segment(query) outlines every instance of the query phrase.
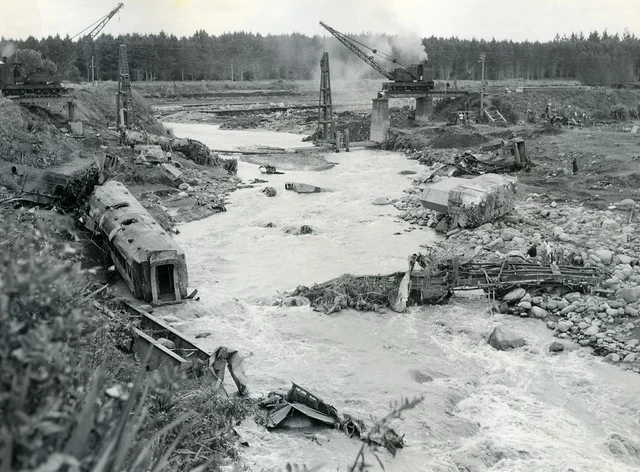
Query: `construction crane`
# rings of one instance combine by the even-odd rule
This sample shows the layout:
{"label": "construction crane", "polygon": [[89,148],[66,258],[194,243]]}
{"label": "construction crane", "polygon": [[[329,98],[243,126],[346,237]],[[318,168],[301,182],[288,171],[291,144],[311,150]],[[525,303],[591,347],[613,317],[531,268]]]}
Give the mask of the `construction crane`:
{"label": "construction crane", "polygon": [[121,1],[117,6],[106,15],[95,22],[88,26],[70,39],[74,39],[82,34],[90,28],[92,28],[88,33],[84,35],[89,37],[91,40],[95,39],[102,30],[111,19],[118,13],[120,9],[124,7],[124,5]]}
{"label": "construction crane", "polygon": [[[333,36],[362,60],[386,78],[393,82],[387,83],[383,83],[382,92],[401,95],[406,94],[426,93],[430,90],[434,89],[434,81],[431,79],[432,71],[427,67],[425,62],[418,64],[414,64],[407,66],[400,63],[394,58],[388,55],[366,45],[338,31],[321,21],[320,25],[330,32]],[[373,54],[378,54],[384,57],[384,59],[401,67],[389,70],[379,63],[373,56],[366,53],[365,50],[369,50]]]}

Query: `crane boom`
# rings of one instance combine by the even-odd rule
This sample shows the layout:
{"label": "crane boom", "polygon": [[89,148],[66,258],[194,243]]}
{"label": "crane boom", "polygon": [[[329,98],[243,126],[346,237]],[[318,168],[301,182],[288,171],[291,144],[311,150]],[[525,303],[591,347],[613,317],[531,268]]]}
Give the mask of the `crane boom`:
{"label": "crane boom", "polygon": [[118,12],[124,5],[121,1],[115,8],[104,17],[100,19],[98,23],[87,35],[93,40],[102,30],[106,25]]}
{"label": "crane boom", "polygon": [[373,57],[369,56],[360,48],[357,45],[352,39],[321,21],[318,23],[327,30],[343,44],[361,59],[381,74],[390,80],[394,80],[395,78],[394,73],[386,69],[374,60]]}

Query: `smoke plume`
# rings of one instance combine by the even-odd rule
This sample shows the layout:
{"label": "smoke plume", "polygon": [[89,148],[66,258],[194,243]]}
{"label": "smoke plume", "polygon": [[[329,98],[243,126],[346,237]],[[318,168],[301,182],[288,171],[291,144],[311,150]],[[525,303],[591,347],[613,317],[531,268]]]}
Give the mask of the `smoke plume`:
{"label": "smoke plume", "polygon": [[0,57],[6,57],[8,58],[14,55],[16,51],[16,46],[12,43],[8,43],[3,45],[2,44],[2,48],[1,52]]}

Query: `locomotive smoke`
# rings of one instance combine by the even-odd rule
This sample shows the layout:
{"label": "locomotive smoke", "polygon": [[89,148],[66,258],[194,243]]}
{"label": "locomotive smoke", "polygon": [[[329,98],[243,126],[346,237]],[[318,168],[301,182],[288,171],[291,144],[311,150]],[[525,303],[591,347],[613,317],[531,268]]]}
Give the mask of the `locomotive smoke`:
{"label": "locomotive smoke", "polygon": [[9,43],[2,46],[2,50],[0,56],[3,57],[8,57],[6,58],[13,56],[16,50],[14,43]]}

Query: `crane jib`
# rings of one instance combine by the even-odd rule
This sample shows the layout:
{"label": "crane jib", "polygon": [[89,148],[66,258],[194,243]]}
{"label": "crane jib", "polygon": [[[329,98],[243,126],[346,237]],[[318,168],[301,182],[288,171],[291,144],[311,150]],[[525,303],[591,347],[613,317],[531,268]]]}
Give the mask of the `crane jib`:
{"label": "crane jib", "polygon": [[[423,82],[431,84],[429,88],[433,88],[433,82],[425,80],[424,68],[424,64],[414,64],[410,66],[406,66],[400,63],[397,59],[392,57],[366,45],[361,42],[346,35],[340,32],[321,21],[318,23],[362,60],[385,77],[390,80],[398,82]],[[393,70],[388,70],[377,61],[374,56],[366,53],[363,49],[366,49],[375,54],[385,55],[385,59],[401,67]]]}

